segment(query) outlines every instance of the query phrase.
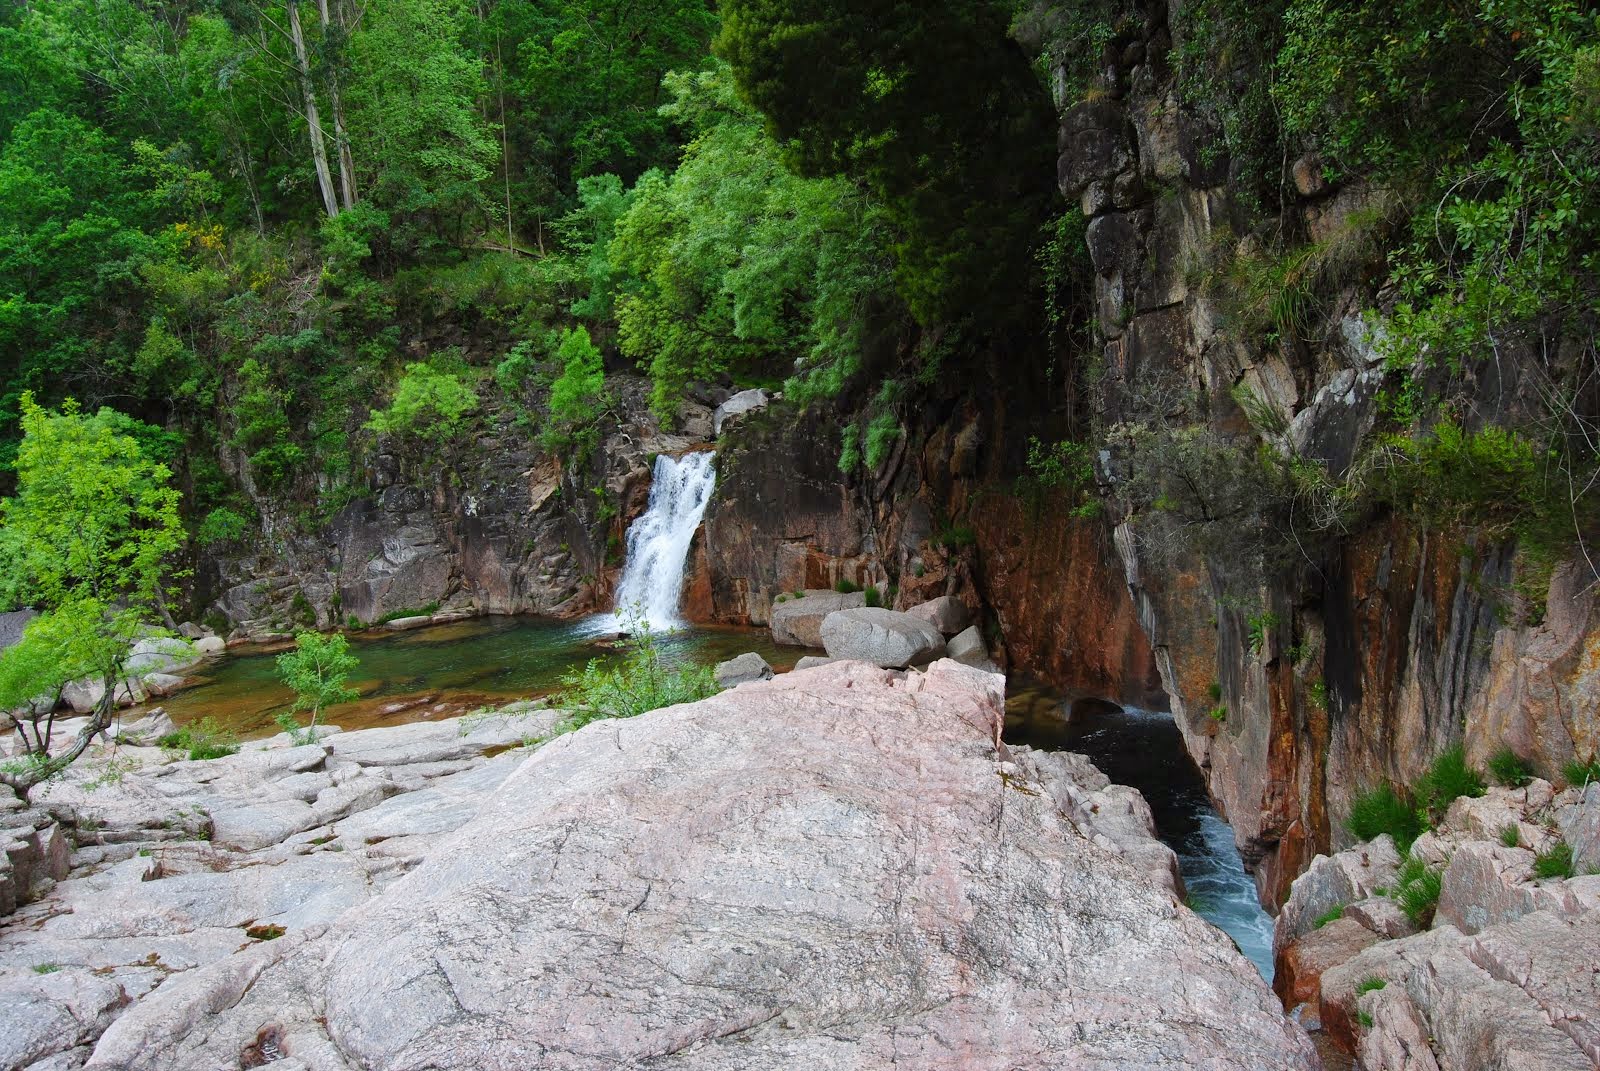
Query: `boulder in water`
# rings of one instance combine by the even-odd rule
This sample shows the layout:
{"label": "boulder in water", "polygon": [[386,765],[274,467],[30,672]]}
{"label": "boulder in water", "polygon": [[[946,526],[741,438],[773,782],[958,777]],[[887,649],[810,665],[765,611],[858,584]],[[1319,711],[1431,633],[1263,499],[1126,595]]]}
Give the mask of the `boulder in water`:
{"label": "boulder in water", "polygon": [[773,604],[770,617],[770,628],[774,642],[781,645],[822,648],[821,627],[827,616],[840,610],[865,607],[865,594],[860,592],[844,593],[823,589],[805,591],[801,597]]}
{"label": "boulder in water", "polygon": [[864,607],[834,612],[824,620],[821,630],[822,644],[831,658],[864,661],[883,668],[900,668],[923,665],[943,655],[946,643],[939,631],[925,620],[906,613],[880,608]]}
{"label": "boulder in water", "polygon": [[720,687],[726,689],[754,681],[772,679],[774,672],[771,666],[756,652],[747,652],[717,665],[715,669],[715,680]]}

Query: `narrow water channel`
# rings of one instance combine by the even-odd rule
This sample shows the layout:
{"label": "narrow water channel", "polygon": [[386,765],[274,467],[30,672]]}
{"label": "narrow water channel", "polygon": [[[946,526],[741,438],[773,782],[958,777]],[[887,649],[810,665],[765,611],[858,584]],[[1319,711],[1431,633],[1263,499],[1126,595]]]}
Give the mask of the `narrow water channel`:
{"label": "narrow water channel", "polygon": [[1088,756],[1112,781],[1137,788],[1149,802],[1160,839],[1175,851],[1194,910],[1229,935],[1269,983],[1272,979],[1272,919],[1260,905],[1252,879],[1246,872],[1229,827],[1212,805],[1200,774],[1187,753],[1172,716],[1088,700],[1068,705],[1061,697],[1042,687],[1014,683],[1008,694],[1005,740],[1042,749],[1073,751]]}

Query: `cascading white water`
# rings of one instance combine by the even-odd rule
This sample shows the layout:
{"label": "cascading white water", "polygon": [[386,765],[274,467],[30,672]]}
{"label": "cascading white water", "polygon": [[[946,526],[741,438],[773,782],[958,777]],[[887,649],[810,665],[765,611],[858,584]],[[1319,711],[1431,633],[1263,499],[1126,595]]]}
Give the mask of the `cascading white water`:
{"label": "cascading white water", "polygon": [[701,452],[674,458],[664,455],[657,457],[647,509],[629,528],[626,538],[623,572],[616,594],[616,615],[622,625],[640,617],[654,630],[665,630],[679,626],[678,613],[690,544],[708,506],[715,483],[714,452]]}

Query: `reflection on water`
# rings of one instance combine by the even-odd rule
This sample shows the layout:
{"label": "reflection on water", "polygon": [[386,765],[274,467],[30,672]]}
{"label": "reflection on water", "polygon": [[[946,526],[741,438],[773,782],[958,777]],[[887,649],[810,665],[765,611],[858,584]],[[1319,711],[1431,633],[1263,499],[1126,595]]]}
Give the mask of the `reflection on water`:
{"label": "reflection on water", "polygon": [[[408,631],[349,634],[351,648],[361,661],[351,680],[361,699],[328,709],[325,720],[350,729],[452,716],[486,705],[544,695],[560,687],[560,677],[592,659],[617,657],[584,623],[522,617],[488,617]],[[160,702],[179,725],[211,715],[244,738],[275,733],[274,716],[288,707],[293,696],[278,678],[274,656],[288,645],[253,648],[218,658],[190,674],[199,683]],[[669,658],[712,664],[751,650],[759,653],[776,669],[790,669],[804,650],[774,646],[765,630],[697,627],[663,637],[660,644]]]}
{"label": "reflection on water", "polygon": [[1083,699],[1073,704],[1070,719],[1061,698],[1042,688],[1015,684],[1008,696],[1005,740],[1042,749],[1065,750],[1084,754],[1113,781],[1137,788],[1150,804],[1161,840],[1176,852],[1192,906],[1202,916],[1228,934],[1270,983],[1272,976],[1272,919],[1262,908],[1235,845],[1231,829],[1212,806],[1200,774],[1187,753],[1172,715],[1119,708],[1109,703]]}

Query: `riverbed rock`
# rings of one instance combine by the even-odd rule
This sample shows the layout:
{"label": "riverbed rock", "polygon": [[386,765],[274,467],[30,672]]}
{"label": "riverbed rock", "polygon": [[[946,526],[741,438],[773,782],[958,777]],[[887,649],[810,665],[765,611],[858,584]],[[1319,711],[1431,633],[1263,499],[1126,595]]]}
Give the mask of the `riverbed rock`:
{"label": "riverbed rock", "polygon": [[1347,962],[1380,940],[1379,936],[1354,919],[1341,917],[1316,928],[1290,945],[1283,956],[1277,958],[1273,986],[1286,1007],[1294,1007],[1304,1004],[1318,1006],[1321,993],[1321,979],[1325,973]]}
{"label": "riverbed rock", "polygon": [[714,673],[717,684],[724,689],[730,688],[753,681],[770,679],[775,675],[772,667],[756,652],[748,652],[732,659],[719,663],[716,667]]}
{"label": "riverbed rock", "polygon": [[875,1071],[892,1067],[1002,1069],[1018,1067],[1280,1069],[1316,1067],[1307,1037],[1283,1016],[1257,975],[1225,938],[1062,815],[1050,792],[1007,769],[996,747],[1002,716],[1002,678],[945,661],[904,676],[852,661],[790,674],[626,721],[597,723],[548,744],[519,766],[469,823],[371,901],[321,931],[313,925],[157,989],[106,1032],[87,1067],[126,1070],[231,1067],[265,1039],[302,1066],[456,1070],[496,1068]]}
{"label": "riverbed rock", "polygon": [[802,670],[831,664],[838,660],[825,656],[807,655],[797,659],[794,670]]}
{"label": "riverbed rock", "polygon": [[948,641],[946,649],[947,657],[967,665],[980,666],[989,661],[990,655],[978,626],[972,625],[961,631]]}
{"label": "riverbed rock", "polygon": [[1315,929],[1316,921],[1332,910],[1369,897],[1379,888],[1393,889],[1401,860],[1390,837],[1385,833],[1374,840],[1331,856],[1317,856],[1304,874],[1294,880],[1290,896],[1281,909],[1274,930],[1274,955],[1279,955],[1292,943]]}
{"label": "riverbed rock", "polygon": [[904,612],[926,621],[947,637],[959,633],[967,627],[971,615],[965,604],[959,599],[953,596],[945,595],[911,607]]}
{"label": "riverbed rock", "polygon": [[943,655],[945,647],[943,636],[928,622],[912,615],[883,608],[863,607],[833,612],[822,622],[821,633],[822,644],[831,658],[863,661],[885,668],[898,668],[923,665]]}
{"label": "riverbed rock", "polygon": [[820,648],[824,645],[821,636],[822,623],[829,615],[840,610],[865,607],[865,595],[860,592],[843,593],[829,590],[806,590],[802,596],[774,604],[771,611],[770,625],[773,641],[780,645]]}
{"label": "riverbed rock", "polygon": [[164,708],[158,707],[150,710],[143,718],[124,725],[115,733],[119,742],[135,746],[151,747],[156,746],[161,739],[177,731],[177,726]]}
{"label": "riverbed rock", "polygon": [[393,631],[401,631],[424,627],[433,624],[433,617],[430,613],[422,615],[414,615],[396,618],[384,623],[383,627]]}
{"label": "riverbed rock", "polygon": [[756,388],[738,392],[716,407],[712,415],[712,436],[720,436],[725,425],[749,413],[765,408],[770,400],[768,393],[762,389]]}

